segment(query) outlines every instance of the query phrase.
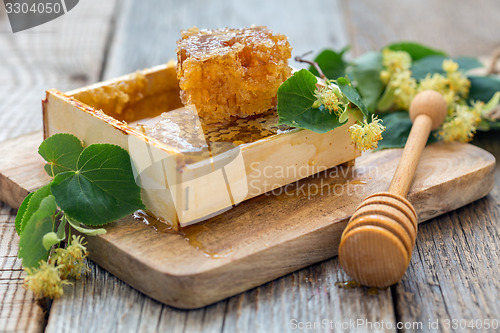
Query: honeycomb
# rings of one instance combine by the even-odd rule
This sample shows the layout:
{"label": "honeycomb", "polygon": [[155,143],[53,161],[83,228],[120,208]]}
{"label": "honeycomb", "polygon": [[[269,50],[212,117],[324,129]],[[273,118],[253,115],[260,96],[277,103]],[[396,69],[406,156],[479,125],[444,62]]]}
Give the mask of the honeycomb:
{"label": "honeycomb", "polygon": [[216,123],[227,123],[234,117],[242,118],[252,115],[263,113],[276,106],[278,88],[291,74],[291,69],[288,65],[288,60],[291,56],[291,48],[286,36],[279,34],[273,34],[268,28],[261,26],[256,26],[251,28],[239,29],[232,29],[226,28],[214,30],[201,30],[195,27],[181,32],[182,37],[177,43],[177,55],[178,59],[177,74],[181,91],[181,100],[185,105],[192,104],[196,106],[200,118],[207,124]]}

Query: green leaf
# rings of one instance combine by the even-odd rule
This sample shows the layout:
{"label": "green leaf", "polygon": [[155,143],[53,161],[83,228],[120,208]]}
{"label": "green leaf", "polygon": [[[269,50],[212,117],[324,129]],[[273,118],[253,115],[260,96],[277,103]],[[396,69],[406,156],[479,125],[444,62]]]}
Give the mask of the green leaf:
{"label": "green leaf", "polygon": [[469,79],[471,83],[469,95],[469,100],[474,101],[479,100],[485,102],[489,101],[494,95],[498,91],[500,91],[500,78],[496,76],[470,76]]}
{"label": "green leaf", "polygon": [[[39,189],[32,194],[25,198],[23,205],[27,199],[28,200],[25,211],[24,210],[23,216],[19,224],[19,228],[18,234],[21,235],[24,231],[26,225],[34,213],[38,210],[43,199],[51,195],[50,188],[50,184]],[[18,219],[16,216],[16,224]]]}
{"label": "green leaf", "polygon": [[81,233],[89,236],[93,236],[105,234],[107,232],[106,229],[101,228],[97,229],[90,229],[82,227],[78,222],[68,219],[68,223],[76,230]]}
{"label": "green leaf", "polygon": [[76,170],[76,164],[79,156],[83,149],[81,141],[76,137],[70,134],[62,133],[52,135],[52,136],[43,141],[39,147],[38,153],[49,163],[45,165],[45,169],[48,174],[53,177],[59,173],[73,170]]}
{"label": "green leaf", "polygon": [[139,209],[145,208],[140,199],[140,189],[135,182],[128,152],[118,146],[107,144],[94,144],[84,149],[77,161],[77,171],[70,171],[57,174],[52,183],[51,190],[56,199],[57,203],[67,216],[84,224],[93,226],[105,224],[128,215]]}
{"label": "green leaf", "polygon": [[443,56],[436,55],[430,56],[414,62],[411,68],[412,75],[415,79],[420,80],[424,79],[428,73],[436,73],[445,74],[444,70],[442,69],[442,65],[443,61],[447,59],[451,59],[459,64],[459,70],[465,73],[469,70],[483,66],[484,65],[475,58],[469,57],[465,57],[451,58]]}
{"label": "green leaf", "polygon": [[[383,121],[384,125],[387,129],[382,133],[383,139],[379,142],[377,150],[391,148],[401,148],[405,145],[411,129],[412,125],[411,120],[407,111],[397,111],[386,114],[382,114],[379,116]],[[437,140],[434,135],[431,134],[427,143],[428,144],[438,141]]]}
{"label": "green leaf", "polygon": [[382,60],[382,55],[378,52],[369,52],[362,55],[351,63],[350,67],[348,68],[348,72],[353,82],[353,84],[359,92],[363,99],[365,105],[369,112],[374,112],[376,108],[377,102],[384,89],[384,85],[380,78],[380,73],[383,69]]}
{"label": "green leaf", "polygon": [[390,44],[387,48],[394,51],[404,51],[410,54],[413,61],[416,61],[421,59],[432,55],[436,55],[447,56],[445,52],[438,50],[436,50],[418,43],[410,42],[397,42],[399,43]]}
{"label": "green leaf", "polygon": [[319,108],[312,108],[312,105],[316,99],[313,94],[316,88],[317,79],[312,73],[304,68],[296,73],[281,85],[278,91],[278,108],[279,124],[285,124],[293,127],[297,127],[311,130],[320,133],[324,133],[341,125],[336,115],[331,113],[322,106]]}
{"label": "green leaf", "polygon": [[29,202],[34,193],[35,192],[31,192],[25,197],[18,210],[15,220],[15,228],[18,235],[20,236],[22,232],[22,223],[23,217],[27,209],[28,205]]}
{"label": "green leaf", "polygon": [[307,111],[312,105],[316,99],[314,96],[314,92],[316,88],[317,78],[312,73],[305,69],[303,69],[295,73],[280,86],[277,94],[278,98],[277,109],[280,124],[286,124],[292,126],[297,126],[294,122],[295,117]]}
{"label": "green leaf", "polygon": [[47,260],[49,252],[43,245],[43,239],[44,235],[52,231],[55,219],[55,215],[57,208],[54,196],[50,195],[42,200],[38,208],[31,216],[25,227],[23,232],[20,237],[18,257],[22,259],[22,263],[25,268],[33,268],[39,265],[40,260]]}
{"label": "green leaf", "polygon": [[358,107],[366,118],[368,118],[368,111],[358,91],[354,88],[352,86],[348,79],[344,77],[339,77],[336,82],[338,86],[340,91],[346,96],[348,100]]}
{"label": "green leaf", "polygon": [[[343,60],[343,56],[348,49],[348,46],[339,52],[328,49],[322,51],[314,60],[319,66],[327,78],[334,79],[345,76],[346,68],[348,64]],[[318,77],[320,75],[314,66],[310,66],[309,71]]]}
{"label": "green leaf", "polygon": [[53,245],[58,244],[66,238],[66,234],[65,229],[67,219],[63,218],[60,223],[58,227],[57,232],[53,232],[53,231],[48,233],[43,236],[42,243],[44,247],[46,250],[50,250]]}

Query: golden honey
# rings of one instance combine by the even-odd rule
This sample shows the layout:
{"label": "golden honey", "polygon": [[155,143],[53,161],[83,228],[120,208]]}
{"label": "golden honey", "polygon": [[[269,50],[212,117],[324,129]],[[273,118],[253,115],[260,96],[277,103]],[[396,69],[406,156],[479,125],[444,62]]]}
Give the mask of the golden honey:
{"label": "golden honey", "polygon": [[250,115],[263,113],[276,106],[278,88],[291,74],[291,69],[288,65],[288,60],[291,56],[291,48],[286,36],[279,34],[273,34],[267,27],[258,26],[244,29],[233,29],[201,30],[195,27],[182,32],[182,37],[177,43],[177,53],[178,61],[177,74],[181,91],[181,99],[184,104],[195,104],[200,117],[206,123],[228,122],[233,117],[246,117]]}

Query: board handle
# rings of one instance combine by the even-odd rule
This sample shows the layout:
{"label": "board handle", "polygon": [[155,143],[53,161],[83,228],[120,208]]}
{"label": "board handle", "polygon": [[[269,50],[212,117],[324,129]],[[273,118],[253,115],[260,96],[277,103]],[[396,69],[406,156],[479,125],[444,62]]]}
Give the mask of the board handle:
{"label": "board handle", "polygon": [[444,120],[447,114],[447,104],[442,95],[432,90],[427,90],[416,95],[411,104],[409,110],[413,125],[399,163],[389,188],[388,192],[378,193],[370,196],[360,204],[351,218],[342,235],[339,250],[339,260],[346,273],[362,285],[373,287],[386,287],[396,283],[402,278],[409,264],[416,238],[418,218],[414,208],[406,198],[413,180],[418,163],[431,131],[438,128]]}

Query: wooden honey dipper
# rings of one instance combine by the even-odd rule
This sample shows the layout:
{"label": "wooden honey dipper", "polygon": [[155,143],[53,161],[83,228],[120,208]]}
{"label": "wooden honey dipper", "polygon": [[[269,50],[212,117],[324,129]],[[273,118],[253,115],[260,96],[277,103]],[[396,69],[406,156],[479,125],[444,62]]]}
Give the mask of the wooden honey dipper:
{"label": "wooden honey dipper", "polygon": [[348,275],[362,285],[373,287],[386,287],[396,283],[402,278],[409,264],[416,238],[418,217],[415,210],[406,197],[410,188],[421,154],[426,144],[430,131],[438,128],[445,119],[447,112],[447,104],[442,95],[434,91],[428,90],[416,95],[410,106],[409,113],[413,124],[401,158],[389,188],[388,192],[377,193],[370,196],[361,203],[351,218],[342,235],[339,250],[339,256],[340,264]]}

